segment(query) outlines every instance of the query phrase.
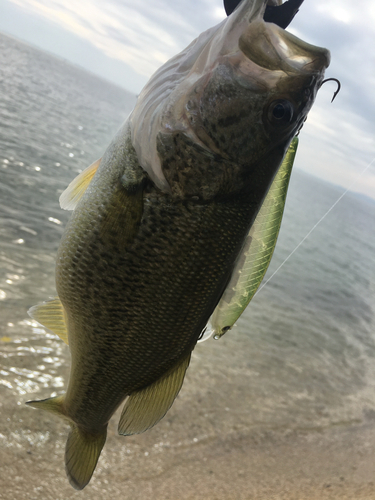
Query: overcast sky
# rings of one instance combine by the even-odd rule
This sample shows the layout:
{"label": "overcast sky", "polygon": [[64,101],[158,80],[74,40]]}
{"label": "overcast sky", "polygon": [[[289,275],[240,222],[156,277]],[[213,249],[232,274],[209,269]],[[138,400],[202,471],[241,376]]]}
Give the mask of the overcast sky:
{"label": "overcast sky", "polygon": [[[186,46],[201,32],[223,20],[225,15],[221,0],[91,0],[0,0],[0,30],[67,59],[137,94],[151,75],[159,66]],[[329,104],[336,86],[332,81],[324,85],[302,131],[296,167],[352,190],[361,192],[375,199],[375,0],[306,0],[288,29],[307,42],[325,47],[331,51],[332,61],[325,76],[339,78],[343,88],[334,102]]]}

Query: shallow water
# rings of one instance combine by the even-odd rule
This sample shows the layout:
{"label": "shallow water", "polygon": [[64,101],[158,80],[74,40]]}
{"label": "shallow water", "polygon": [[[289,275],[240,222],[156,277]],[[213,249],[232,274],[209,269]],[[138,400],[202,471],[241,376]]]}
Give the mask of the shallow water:
{"label": "shallow water", "polygon": [[[82,495],[93,499],[126,483],[130,498],[139,498],[130,487],[136,479],[144,485],[140,498],[152,497],[153,479],[170,470],[176,470],[175,484],[184,484],[177,465],[186,460],[214,463],[214,449],[224,454],[238,448],[238,439],[268,445],[281,436],[302,432],[314,433],[339,426],[348,427],[366,423],[375,416],[374,366],[375,344],[375,287],[373,258],[375,251],[375,203],[349,192],[254,299],[233,330],[217,342],[212,339],[197,346],[182,390],[175,404],[160,424],[145,434],[124,439],[115,435],[118,416],[112,420],[109,436],[92,483]],[[63,393],[69,372],[68,347],[26,315],[29,307],[54,295],[54,260],[62,232],[70,214],[59,209],[58,196],[78,173],[101,155],[134,104],[134,96],[77,68],[7,37],[0,35],[0,412],[0,444],[4,473],[0,498],[41,498],[65,498],[70,490],[64,475],[63,458],[67,427],[57,419],[25,407],[23,402]],[[268,276],[272,274],[342,193],[341,189],[296,170],[293,174],[281,233]]]}

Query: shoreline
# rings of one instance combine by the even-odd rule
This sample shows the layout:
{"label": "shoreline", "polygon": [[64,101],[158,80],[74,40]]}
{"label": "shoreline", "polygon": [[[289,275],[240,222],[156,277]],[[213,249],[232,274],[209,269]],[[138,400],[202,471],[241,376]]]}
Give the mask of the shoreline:
{"label": "shoreline", "polygon": [[[176,441],[174,426],[167,421],[145,434],[127,438],[117,437],[116,418],[110,422],[107,442],[92,481],[82,492],[75,491],[69,484],[65,476],[63,459],[67,427],[56,419],[42,418],[50,437],[46,443],[38,445],[29,445],[28,449],[20,445],[0,449],[0,459],[3,466],[0,481],[0,499],[35,500],[61,500],[78,496],[82,499],[99,500],[106,498],[117,500],[311,500],[331,499],[352,500],[373,500],[375,496],[375,419],[371,415],[363,424],[337,426],[315,431],[275,431],[259,430],[226,435],[222,437],[212,437],[187,445]],[[41,422],[36,412],[29,412],[30,420],[36,420],[30,427],[40,428]],[[168,434],[174,444],[168,446],[157,443]]]}

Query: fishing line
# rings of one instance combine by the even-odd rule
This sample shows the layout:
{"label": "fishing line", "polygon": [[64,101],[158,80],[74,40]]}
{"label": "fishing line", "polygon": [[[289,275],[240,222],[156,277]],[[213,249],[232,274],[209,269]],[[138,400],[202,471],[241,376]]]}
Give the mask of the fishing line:
{"label": "fishing line", "polygon": [[278,272],[290,258],[298,249],[316,228],[326,217],[341,200],[347,193],[355,187],[360,179],[364,174],[371,166],[375,161],[375,157],[358,176],[356,180],[347,188],[326,212],[319,220],[310,230],[300,242],[294,249],[285,259],[273,273],[260,287],[254,295],[254,296],[258,294],[269,282]]}

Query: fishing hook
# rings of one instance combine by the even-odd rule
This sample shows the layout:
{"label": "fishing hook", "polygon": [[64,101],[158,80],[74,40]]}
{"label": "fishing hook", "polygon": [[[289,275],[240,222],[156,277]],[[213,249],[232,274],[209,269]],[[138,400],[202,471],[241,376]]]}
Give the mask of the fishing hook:
{"label": "fishing hook", "polygon": [[332,103],[339,92],[341,88],[341,84],[339,80],[335,78],[329,78],[324,80],[323,80],[319,88],[325,83],[329,81],[335,81],[337,83],[338,87],[334,94],[333,95],[331,102]]}

